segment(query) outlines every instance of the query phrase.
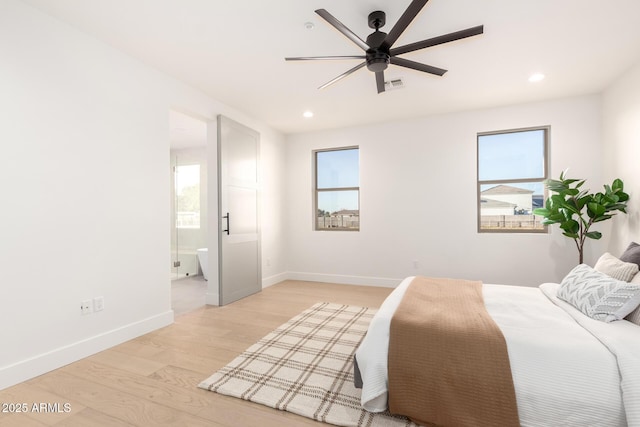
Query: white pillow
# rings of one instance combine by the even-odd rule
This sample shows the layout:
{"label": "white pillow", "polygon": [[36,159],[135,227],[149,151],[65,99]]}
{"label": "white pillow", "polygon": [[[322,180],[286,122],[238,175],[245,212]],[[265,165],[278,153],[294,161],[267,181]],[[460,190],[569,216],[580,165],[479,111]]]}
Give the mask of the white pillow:
{"label": "white pillow", "polygon": [[638,264],[622,261],[606,251],[598,260],[594,267],[595,270],[603,273],[617,280],[628,282],[638,273],[639,268]]}
{"label": "white pillow", "polygon": [[584,264],[580,264],[573,269],[562,281],[557,293],[557,297],[572,305],[591,318],[605,322],[609,322],[622,319],[640,305],[640,285],[614,279],[603,273],[599,272]]}

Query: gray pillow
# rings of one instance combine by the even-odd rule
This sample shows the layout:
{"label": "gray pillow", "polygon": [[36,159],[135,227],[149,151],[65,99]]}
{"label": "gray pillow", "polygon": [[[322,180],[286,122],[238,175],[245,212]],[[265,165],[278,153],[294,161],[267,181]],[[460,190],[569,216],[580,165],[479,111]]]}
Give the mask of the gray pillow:
{"label": "gray pillow", "polygon": [[625,320],[627,320],[635,324],[640,326],[640,307],[638,308],[637,308],[627,316],[626,315]]}
{"label": "gray pillow", "polygon": [[640,245],[635,242],[631,242],[623,254],[620,256],[620,260],[627,262],[638,264],[640,267]]}
{"label": "gray pillow", "polygon": [[558,298],[562,299],[593,319],[608,322],[622,319],[629,314],[640,305],[640,285],[614,279],[584,264],[580,264],[573,269],[562,281],[557,293]]}

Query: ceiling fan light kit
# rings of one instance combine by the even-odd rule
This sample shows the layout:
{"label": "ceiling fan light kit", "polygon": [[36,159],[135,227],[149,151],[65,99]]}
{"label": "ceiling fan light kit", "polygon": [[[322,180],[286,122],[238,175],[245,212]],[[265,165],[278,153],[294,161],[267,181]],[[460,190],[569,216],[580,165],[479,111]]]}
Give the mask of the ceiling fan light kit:
{"label": "ceiling fan light kit", "polygon": [[395,48],[392,47],[397,40],[429,0],[413,0],[409,6],[388,34],[379,30],[386,24],[386,14],[382,11],[374,11],[368,15],[368,26],[375,30],[364,41],[327,11],[322,8],[314,11],[331,25],[363,50],[366,55],[340,56],[291,57],[284,59],[288,61],[313,60],[326,60],[365,59],[363,62],[323,85],[319,89],[327,87],[348,76],[361,68],[365,67],[375,74],[377,90],[378,93],[385,92],[384,70],[391,64],[420,71],[439,76],[444,75],[447,70],[398,57],[398,55],[473,36],[484,33],[482,25],[413,43]]}

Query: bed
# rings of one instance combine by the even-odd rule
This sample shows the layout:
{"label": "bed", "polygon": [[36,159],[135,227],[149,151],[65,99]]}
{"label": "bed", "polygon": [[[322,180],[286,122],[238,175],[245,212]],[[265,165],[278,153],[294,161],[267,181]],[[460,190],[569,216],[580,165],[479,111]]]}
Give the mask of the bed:
{"label": "bed", "polygon": [[[481,289],[487,311],[501,330],[506,342],[513,380],[519,421],[522,426],[640,426],[640,326],[624,320],[607,323],[589,317],[556,296],[561,284],[545,283],[537,288],[484,284]],[[387,298],[372,321],[366,336],[355,354],[356,377],[361,379],[363,408],[371,412],[381,412],[388,409],[388,353],[390,324],[394,314],[413,278],[408,276]]]}

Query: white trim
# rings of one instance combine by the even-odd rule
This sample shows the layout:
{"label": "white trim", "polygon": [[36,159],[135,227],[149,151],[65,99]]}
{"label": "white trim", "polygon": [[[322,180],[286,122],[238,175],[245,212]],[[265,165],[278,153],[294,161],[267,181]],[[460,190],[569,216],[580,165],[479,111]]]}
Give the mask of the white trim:
{"label": "white trim", "polygon": [[268,287],[272,286],[276,284],[289,279],[289,276],[287,272],[282,273],[278,274],[265,278],[262,279],[262,288],[264,289]]}
{"label": "white trim", "polygon": [[94,336],[7,366],[0,368],[0,390],[4,389],[66,365],[115,346],[124,342],[174,323],[174,314],[172,309],[158,315]]}
{"label": "white trim", "polygon": [[395,288],[403,279],[385,278],[381,278],[362,276],[340,275],[315,273],[297,272],[289,272],[286,274],[288,280],[297,280],[343,284],[352,285],[361,285],[379,287],[386,287]]}

